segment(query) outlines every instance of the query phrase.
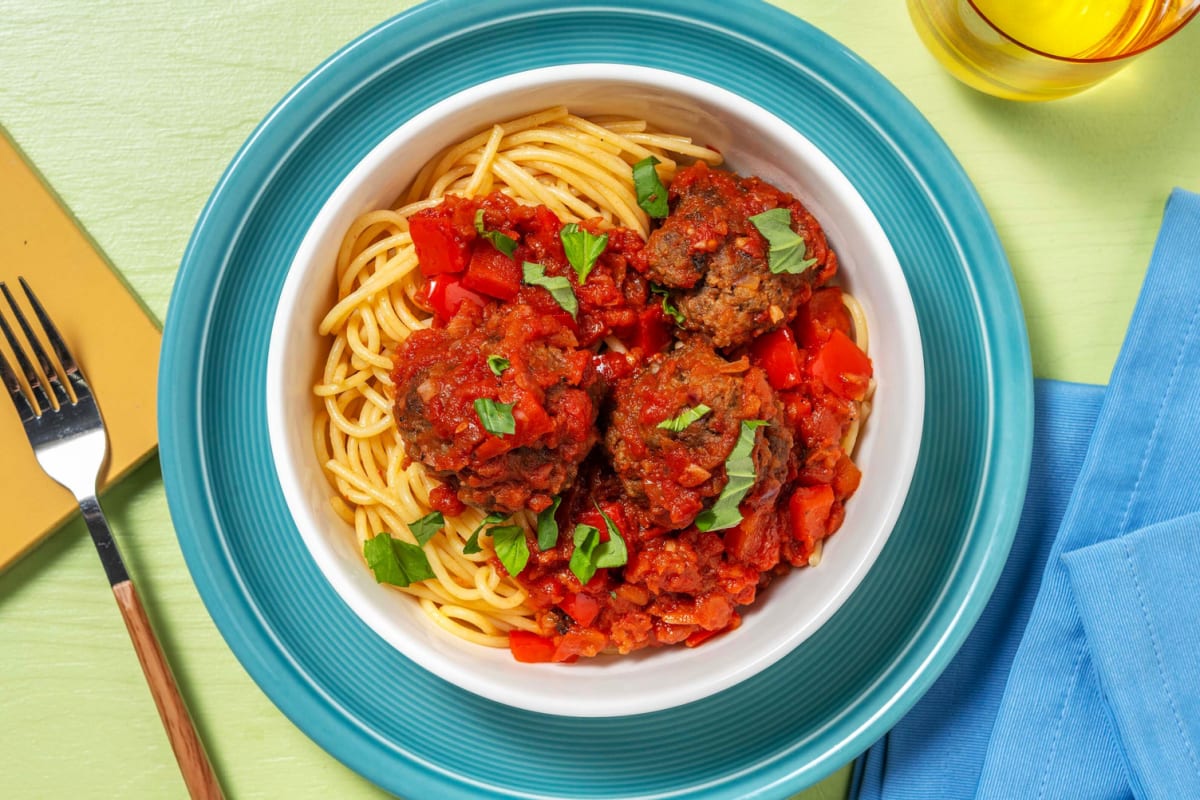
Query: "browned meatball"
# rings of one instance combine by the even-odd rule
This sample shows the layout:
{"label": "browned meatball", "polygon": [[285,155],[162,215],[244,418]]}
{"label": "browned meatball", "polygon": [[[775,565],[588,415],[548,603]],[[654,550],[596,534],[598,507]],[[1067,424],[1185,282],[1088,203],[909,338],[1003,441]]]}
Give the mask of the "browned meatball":
{"label": "browned meatball", "polygon": [[[732,348],[746,343],[758,335],[779,327],[794,317],[798,308],[810,295],[812,284],[829,279],[836,270],[836,259],[819,224],[796,199],[755,177],[743,178],[729,172],[710,169],[702,161],[680,171],[670,185],[672,211],[660,227],[650,235],[645,251],[648,278],[671,290],[671,297],[684,318],[682,328],[702,334],[718,348]],[[769,266],[768,243],[748,217],[779,207],[790,209],[793,229],[805,238],[807,256],[817,262],[801,274],[772,273]]]}
{"label": "browned meatball", "polygon": [[[597,374],[589,351],[577,349],[575,335],[554,317],[542,316],[523,303],[483,311],[467,303],[446,328],[415,331],[402,345],[395,358],[395,419],[408,458],[423,463],[457,491],[459,499],[489,511],[514,512],[525,507],[539,512],[574,481],[580,463],[598,439],[595,426]],[[475,405],[480,398],[511,406],[507,412],[515,430],[510,433],[488,432]],[[498,376],[487,361],[491,355],[508,360]]]}
{"label": "browned meatball", "polygon": [[[707,503],[719,495],[728,481],[724,464],[738,441],[743,420],[764,420],[770,424],[757,430],[753,456],[758,484],[769,483],[776,493],[786,475],[792,435],[783,423],[782,409],[763,372],[743,358],[730,363],[706,344],[694,340],[675,350],[652,357],[637,373],[617,384],[614,409],[605,440],[615,469],[629,495],[652,525],[671,530],[688,527]],[[660,428],[660,424],[702,404],[712,410],[679,431]]]}

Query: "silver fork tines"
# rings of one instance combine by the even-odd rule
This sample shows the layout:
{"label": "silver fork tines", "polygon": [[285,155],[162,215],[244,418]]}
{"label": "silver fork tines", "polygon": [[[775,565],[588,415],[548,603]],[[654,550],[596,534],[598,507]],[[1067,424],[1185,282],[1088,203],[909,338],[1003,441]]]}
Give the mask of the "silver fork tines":
{"label": "silver fork tines", "polygon": [[[0,281],[0,290],[25,340],[24,344],[0,307],[0,327],[29,389],[23,387],[19,376],[5,356],[0,351],[0,376],[17,410],[38,462],[47,474],[74,494],[81,507],[111,583],[127,580],[127,574],[95,496],[97,480],[107,453],[107,434],[91,389],[57,329],[24,279],[19,279],[30,306],[57,360],[51,358],[7,285]],[[73,391],[74,399],[64,384],[64,377]]]}
{"label": "silver fork tines", "polygon": [[[44,413],[50,405],[40,378],[44,376],[54,395],[55,405],[60,407],[75,402],[64,385],[63,378],[70,384],[76,399],[82,394],[91,395],[90,390],[80,374],[78,367],[59,332],[24,279],[18,278],[24,292],[57,358],[58,366],[52,361],[41,344],[6,284],[0,281],[0,289],[7,301],[41,370],[41,377],[34,369],[11,328],[0,313],[0,326],[25,375],[38,406],[34,413]],[[3,371],[6,385],[10,383],[11,369],[7,363],[0,360],[0,367]]]}
{"label": "silver fork tines", "polygon": [[[14,354],[19,366],[29,381],[33,397],[27,397],[17,375],[0,350],[0,375],[13,400],[23,423],[39,415],[43,403],[48,405],[48,401],[33,368],[20,344],[6,320],[4,314],[0,311],[0,327]],[[18,309],[13,302],[6,285],[0,282],[0,287],[12,306]]]}

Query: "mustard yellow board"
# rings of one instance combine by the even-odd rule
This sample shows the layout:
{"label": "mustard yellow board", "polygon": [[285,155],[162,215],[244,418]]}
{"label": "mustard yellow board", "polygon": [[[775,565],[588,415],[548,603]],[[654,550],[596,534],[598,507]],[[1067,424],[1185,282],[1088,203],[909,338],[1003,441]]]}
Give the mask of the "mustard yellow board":
{"label": "mustard yellow board", "polygon": [[[99,402],[110,436],[110,457],[101,483],[115,480],[147,456],[156,447],[155,388],[160,334],[156,327],[67,212],[7,138],[0,133],[0,279],[23,301],[16,278],[23,275],[51,316],[86,375]],[[40,471],[15,411],[6,399],[0,401],[0,507],[4,512],[0,530],[0,571],[33,546],[77,509],[73,497]],[[11,365],[17,366],[6,342],[0,348]],[[11,325],[11,311],[3,308]]]}

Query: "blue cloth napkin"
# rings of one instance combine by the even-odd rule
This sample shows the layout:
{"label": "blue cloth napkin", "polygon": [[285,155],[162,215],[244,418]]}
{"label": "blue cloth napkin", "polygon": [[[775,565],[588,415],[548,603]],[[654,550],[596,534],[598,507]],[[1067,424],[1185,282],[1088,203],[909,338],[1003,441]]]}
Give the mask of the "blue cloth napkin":
{"label": "blue cloth napkin", "polygon": [[1066,798],[1141,798],[1200,799],[1200,463],[1200,197],[1177,189],[1168,202],[1163,224],[1128,333],[1107,389],[1039,380],[1035,392],[1035,439],[1030,487],[1012,554],[988,607],[955,660],[913,710],[858,761],[851,793],[856,800]]}

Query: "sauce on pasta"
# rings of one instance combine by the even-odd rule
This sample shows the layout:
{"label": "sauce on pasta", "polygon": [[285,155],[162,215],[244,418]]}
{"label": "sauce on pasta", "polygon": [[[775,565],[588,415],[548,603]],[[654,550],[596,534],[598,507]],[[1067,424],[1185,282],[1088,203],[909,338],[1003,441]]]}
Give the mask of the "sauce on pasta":
{"label": "sauce on pasta", "polygon": [[795,198],[756,178],[716,169],[721,155],[633,119],[581,119],[560,107],[492,127],[431,159],[396,208],[369,212],[350,226],[337,261],[338,300],[320,325],[331,345],[317,393],[324,406],[314,428],[315,447],[334,489],[333,507],[357,532],[377,577],[414,596],[431,619],[450,632],[480,644],[507,647],[522,661],[561,661],[683,642],[691,647],[738,626],[742,609],[778,574],[818,562],[822,541],[837,529],[860,476],[851,456],[872,386],[865,325],[854,300],[830,283],[838,266],[818,223]]}

